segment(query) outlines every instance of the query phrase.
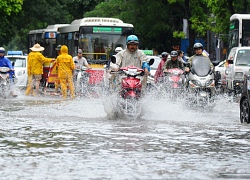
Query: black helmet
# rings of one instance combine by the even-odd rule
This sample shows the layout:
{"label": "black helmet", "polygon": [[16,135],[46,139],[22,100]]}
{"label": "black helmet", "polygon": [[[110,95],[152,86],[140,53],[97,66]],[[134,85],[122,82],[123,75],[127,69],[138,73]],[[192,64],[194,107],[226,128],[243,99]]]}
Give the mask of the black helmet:
{"label": "black helmet", "polygon": [[168,53],[166,52],[162,52],[161,56],[162,54],[162,58],[169,56],[168,55]]}
{"label": "black helmet", "polygon": [[203,51],[203,45],[200,43],[195,43],[193,47],[194,50],[201,48]]}
{"label": "black helmet", "polygon": [[170,56],[173,57],[177,57],[178,56],[178,52],[176,51],[171,51],[171,52]]}
{"label": "black helmet", "polygon": [[59,51],[60,50],[62,45],[58,45],[55,49],[57,51]]}

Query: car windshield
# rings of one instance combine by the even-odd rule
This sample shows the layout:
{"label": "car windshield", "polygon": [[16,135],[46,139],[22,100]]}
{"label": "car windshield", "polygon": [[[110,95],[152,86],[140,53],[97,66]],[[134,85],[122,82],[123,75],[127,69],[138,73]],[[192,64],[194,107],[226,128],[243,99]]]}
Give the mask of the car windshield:
{"label": "car windshield", "polygon": [[16,57],[8,57],[8,60],[9,58],[11,62],[15,62],[14,67],[26,67],[26,58]]}
{"label": "car windshield", "polygon": [[236,65],[241,66],[250,66],[250,50],[239,50],[237,54],[236,63]]}

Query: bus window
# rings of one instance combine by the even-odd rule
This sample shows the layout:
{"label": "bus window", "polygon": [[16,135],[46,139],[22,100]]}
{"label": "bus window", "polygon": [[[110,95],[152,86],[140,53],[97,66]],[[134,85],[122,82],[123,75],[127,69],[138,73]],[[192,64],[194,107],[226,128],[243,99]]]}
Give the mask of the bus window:
{"label": "bus window", "polygon": [[242,20],[242,33],[243,31],[242,35],[243,43],[242,41],[242,46],[250,46],[250,20]]}

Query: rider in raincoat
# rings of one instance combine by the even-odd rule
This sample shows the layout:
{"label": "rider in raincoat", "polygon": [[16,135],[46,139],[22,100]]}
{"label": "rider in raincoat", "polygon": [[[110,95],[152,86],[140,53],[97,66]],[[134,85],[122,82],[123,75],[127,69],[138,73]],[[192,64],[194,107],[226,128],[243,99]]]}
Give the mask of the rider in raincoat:
{"label": "rider in raincoat", "polygon": [[127,45],[127,49],[123,50],[116,54],[116,62],[115,64],[111,64],[110,66],[113,71],[118,71],[119,67],[134,66],[139,68],[143,68],[145,72],[145,74],[142,80],[142,84],[144,88],[146,87],[147,77],[147,76],[149,73],[148,69],[149,65],[148,64],[149,60],[143,51],[138,49],[139,40],[137,36],[133,35],[129,35],[131,36],[128,36],[126,41]]}
{"label": "rider in raincoat", "polygon": [[[202,44],[200,43],[195,43],[193,47],[193,49],[195,53],[192,57],[189,58],[188,62],[191,68],[193,58],[196,56],[203,56],[207,57],[208,56],[204,54],[203,51],[204,49]],[[214,70],[214,66],[209,58],[210,62],[210,66],[212,70]],[[186,71],[190,71],[190,68],[186,68]]]}
{"label": "rider in raincoat", "polygon": [[9,72],[10,84],[10,88],[11,94],[14,98],[15,97],[17,96],[14,91],[14,78],[13,80],[14,72],[14,68],[11,63],[11,62],[8,58],[4,56],[5,54],[5,49],[2,47],[0,47],[0,67],[6,67],[10,68],[11,71]]}
{"label": "rider in raincoat", "polygon": [[46,63],[54,61],[54,59],[44,57],[41,52],[42,51],[44,50],[44,47],[40,46],[40,44],[35,44],[34,46],[30,48],[31,50],[31,51],[28,56],[28,65],[27,69],[28,77],[28,84],[26,90],[26,95],[32,95],[33,89],[33,81],[35,81],[36,93],[37,94],[33,94],[34,95],[39,95],[39,90],[40,82],[42,78],[43,70],[43,64]]}
{"label": "rider in raincoat", "polygon": [[161,81],[161,79],[164,75],[163,69],[164,71],[163,67],[166,62],[168,57],[168,53],[167,52],[163,52],[162,55],[162,59],[158,66],[158,67],[154,76],[155,83],[159,83],[157,82]]}
{"label": "rider in raincoat", "polygon": [[72,56],[68,54],[68,47],[65,45],[64,44],[61,48],[61,55],[58,56],[56,60],[56,62],[58,66],[58,76],[60,84],[62,90],[62,94],[63,98],[67,98],[67,85],[68,85],[70,92],[71,98],[75,98],[74,86],[73,81],[73,70],[75,69],[74,62]]}

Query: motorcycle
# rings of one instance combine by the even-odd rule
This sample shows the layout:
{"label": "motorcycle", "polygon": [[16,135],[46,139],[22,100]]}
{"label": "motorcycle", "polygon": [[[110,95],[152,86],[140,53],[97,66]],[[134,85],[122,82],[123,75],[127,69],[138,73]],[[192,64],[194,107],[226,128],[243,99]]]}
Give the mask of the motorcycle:
{"label": "motorcycle", "polygon": [[[129,66],[125,67],[121,67],[118,73],[122,76],[125,75],[125,77],[121,77],[121,81],[120,88],[118,91],[118,102],[117,100],[119,114],[121,114],[127,118],[130,119],[137,119],[141,114],[142,106],[141,102],[142,92],[142,83],[141,79],[137,76],[144,76],[144,69],[133,66]],[[148,62],[149,66],[153,64],[154,60],[152,59],[149,63]],[[113,62],[111,63],[115,63],[115,58],[110,60]]]}
{"label": "motorcycle", "polygon": [[202,56],[195,56],[192,61],[192,65],[189,73],[187,77],[187,99],[186,99],[190,106],[195,104],[201,107],[209,106],[213,105],[214,98],[215,92],[215,79],[213,71],[211,68],[209,58]]}
{"label": "motorcycle", "polygon": [[143,76],[144,72],[144,70],[133,66],[127,66],[129,67],[120,68],[121,74],[125,74],[127,76],[121,79],[121,88],[119,94],[119,100],[118,104],[122,112],[126,117],[135,118],[135,119],[140,115],[141,111],[141,103],[140,99],[142,91],[142,85],[141,80],[136,76]]}
{"label": "motorcycle", "polygon": [[183,95],[184,87],[184,71],[182,69],[176,68],[171,68],[173,69],[168,69],[165,73],[165,85],[166,91],[168,94],[171,100],[175,101],[182,93]]}
{"label": "motorcycle", "polygon": [[9,75],[10,77],[9,71],[10,73],[11,69],[7,67],[0,67],[0,94],[5,100],[8,96],[10,91],[10,79]]}
{"label": "motorcycle", "polygon": [[88,72],[87,73],[88,68],[84,66],[82,66],[80,70],[76,70],[75,85],[75,91],[77,95],[82,96],[88,96],[89,94],[89,76],[90,76]]}

